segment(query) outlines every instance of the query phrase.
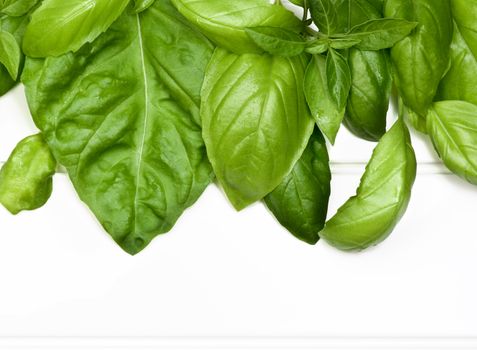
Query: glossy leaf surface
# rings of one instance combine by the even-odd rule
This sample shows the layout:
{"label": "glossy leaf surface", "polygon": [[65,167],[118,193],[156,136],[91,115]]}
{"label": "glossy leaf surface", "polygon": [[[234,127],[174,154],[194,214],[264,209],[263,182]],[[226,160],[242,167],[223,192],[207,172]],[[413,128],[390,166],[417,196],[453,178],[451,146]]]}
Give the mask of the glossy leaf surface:
{"label": "glossy leaf surface", "polygon": [[26,55],[33,57],[37,57],[58,56],[71,51],[75,52],[87,42],[91,42],[108,29],[111,24],[119,17],[130,1],[127,0],[43,0],[42,4],[34,13],[25,33],[23,48]]}
{"label": "glossy leaf surface", "polygon": [[126,13],[103,35],[77,52],[56,58],[28,59],[23,78],[31,111],[58,161],[65,166],[81,199],[89,206],[104,227],[124,250],[132,254],[139,252],[158,234],[169,231],[184,210],[192,205],[212,179],[211,167],[207,160],[198,119],[198,109],[200,102],[200,90],[206,66],[213,52],[213,46],[185,20],[167,0],[161,0],[140,14]]}
{"label": "glossy leaf surface", "polygon": [[52,189],[52,178],[55,173],[56,167],[56,162],[46,143],[40,134],[24,138],[15,148],[9,158],[0,171],[0,203],[14,215],[24,210],[31,210],[36,209],[44,205],[51,195]]}
{"label": "glossy leaf surface", "polygon": [[14,36],[10,33],[6,31],[0,31],[0,62],[7,70],[12,80],[16,80],[18,75],[19,70],[21,61],[21,53],[20,48]]}
{"label": "glossy leaf surface", "polygon": [[339,249],[347,251],[354,250],[361,250],[381,242],[390,234],[404,213],[410,200],[411,191],[416,175],[416,160],[407,128],[402,120],[398,120],[394,126],[382,137],[375,149],[371,159],[367,166],[356,195],[350,198],[327,223],[324,230],[320,232],[320,237]]}
{"label": "glossy leaf surface", "polygon": [[427,118],[427,129],[436,150],[446,166],[457,175],[465,179],[470,183],[477,184],[477,149],[476,145],[477,135],[477,106],[468,102],[460,101],[444,101],[435,103],[429,111]]}
{"label": "glossy leaf surface", "polygon": [[192,23],[198,26],[205,35],[219,46],[227,49],[232,52],[239,53],[259,53],[264,51],[246,34],[245,28],[262,26],[269,27],[280,27],[298,32],[302,29],[302,23],[294,14],[280,5],[272,4],[267,0],[173,0],[174,4],[181,13]]}
{"label": "glossy leaf surface", "polygon": [[395,83],[405,105],[418,114],[421,118],[425,118],[426,113],[436,94],[438,86],[449,65],[449,56],[453,25],[452,22],[450,0],[387,0],[385,7],[385,16],[392,18],[400,18],[419,23],[412,34],[396,44],[391,51],[391,58],[393,66]]}
{"label": "glossy leaf surface", "polygon": [[310,244],[315,244],[319,239],[318,233],[324,226],[326,218],[330,193],[330,184],[331,176],[329,164],[329,159],[325,140],[317,128],[315,130],[303,154],[294,167],[291,173],[285,177],[285,178],[277,188],[265,198],[265,203],[281,224],[291,232],[296,237]]}
{"label": "glossy leaf surface", "polygon": [[290,57],[299,55],[304,52],[306,45],[305,41],[301,37],[301,36],[293,32],[281,28],[271,27],[255,27],[251,28],[246,28],[246,32],[253,41],[261,48],[268,53],[275,55],[286,57]]}
{"label": "glossy leaf surface", "polygon": [[203,135],[207,148],[208,155],[218,179],[229,199],[236,209],[240,210],[252,203],[261,199],[277,187],[292,168],[303,152],[312,133],[314,123],[309,112],[302,89],[307,57],[303,55],[289,58],[267,55],[246,54],[236,55],[218,47],[209,65],[202,91],[201,115],[203,126]]}
{"label": "glossy leaf surface", "polygon": [[329,91],[326,70],[326,58],[320,55],[315,55],[310,62],[306,71],[304,86],[306,99],[312,114],[319,128],[332,144],[334,142],[345,113],[345,108],[339,108]]}

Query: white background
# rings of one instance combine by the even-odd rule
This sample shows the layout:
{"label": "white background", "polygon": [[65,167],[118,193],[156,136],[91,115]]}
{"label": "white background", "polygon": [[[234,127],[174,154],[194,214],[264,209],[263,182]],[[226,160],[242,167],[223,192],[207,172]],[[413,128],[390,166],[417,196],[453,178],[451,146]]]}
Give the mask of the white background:
{"label": "white background", "polygon": [[[477,348],[477,235],[476,224],[477,189],[450,175],[439,165],[430,144],[420,135],[412,135],[420,167],[408,212],[390,238],[378,247],[356,254],[342,253],[322,242],[308,247],[283,230],[261,203],[238,213],[233,210],[216,186],[210,186],[194,207],[186,212],[171,232],[157,238],[139,255],[132,257],[121,251],[101,228],[85,206],[79,201],[65,174],[55,175],[53,196],[44,208],[14,216],[0,207],[0,348],[23,347],[65,348],[69,346],[119,346],[137,348],[164,344],[178,348],[284,347],[374,348]],[[329,216],[354,192],[374,144],[358,140],[342,129],[331,154],[334,172]],[[23,95],[22,87],[18,88],[0,100],[0,161],[5,160],[18,141],[35,132]]]}

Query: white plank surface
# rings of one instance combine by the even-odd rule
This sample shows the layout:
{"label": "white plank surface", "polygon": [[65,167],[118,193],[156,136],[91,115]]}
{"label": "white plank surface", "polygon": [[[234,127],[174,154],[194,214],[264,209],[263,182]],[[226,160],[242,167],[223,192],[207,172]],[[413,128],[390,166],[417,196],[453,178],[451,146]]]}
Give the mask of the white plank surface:
{"label": "white plank surface", "polygon": [[[15,339],[26,346],[22,337],[44,336],[95,337],[162,337],[194,336],[198,337],[259,336],[313,337],[322,343],[329,337],[351,336],[357,337],[429,337],[435,343],[440,336],[462,342],[465,337],[477,337],[477,282],[474,271],[477,264],[477,233],[475,227],[475,206],[477,202],[477,189],[452,176],[433,171],[440,168],[427,165],[435,160],[429,146],[421,140],[415,143],[421,165],[409,210],[400,225],[388,240],[378,247],[359,254],[344,254],[320,242],[314,248],[297,241],[280,227],[261,204],[238,213],[233,210],[216,187],[212,185],[195,206],[186,212],[172,232],[156,239],[142,254],[132,257],[122,252],[102,230],[86,208],[78,199],[65,175],[56,175],[53,197],[43,209],[14,216],[0,208],[0,347]],[[360,165],[345,164],[366,161],[374,145],[353,138],[343,130],[332,153],[335,169],[330,215],[355,191],[360,175]],[[34,132],[22,95],[22,89],[18,88],[0,101],[0,159],[5,159],[18,140]]]}

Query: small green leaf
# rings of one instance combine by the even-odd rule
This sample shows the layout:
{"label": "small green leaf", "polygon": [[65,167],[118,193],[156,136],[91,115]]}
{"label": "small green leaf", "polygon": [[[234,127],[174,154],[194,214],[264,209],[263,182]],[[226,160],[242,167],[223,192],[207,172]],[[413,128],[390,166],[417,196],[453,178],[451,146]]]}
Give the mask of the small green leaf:
{"label": "small green leaf", "polygon": [[265,198],[265,203],[281,224],[291,232],[296,237],[310,244],[315,244],[319,239],[318,233],[324,226],[326,218],[329,198],[330,194],[330,185],[331,175],[329,165],[329,159],[325,140],[318,129],[316,127],[314,132],[310,139],[307,147],[290,174],[286,176],[279,186]]}
{"label": "small green leaf", "polygon": [[337,50],[342,50],[351,48],[356,46],[360,44],[362,41],[358,38],[350,38],[344,37],[342,38],[330,38],[330,47]]}
{"label": "small green leaf", "polygon": [[346,107],[347,100],[351,86],[351,73],[346,58],[334,49],[330,49],[328,52],[326,62],[326,68],[327,84],[330,95],[340,110]]}
{"label": "small green leaf", "polygon": [[340,24],[340,14],[336,5],[333,0],[308,0],[310,9],[310,12],[314,22],[318,27],[320,31],[325,34],[332,34],[339,30]]}
{"label": "small green leaf", "polygon": [[119,17],[128,4],[130,0],[117,0],[113,1],[109,0],[71,0],[67,1],[63,0],[44,0],[41,6],[34,12],[26,31],[23,43],[23,47],[25,54],[31,57],[37,57],[58,56],[71,51],[75,52],[79,49],[86,43],[91,42],[108,29],[111,24]]}
{"label": "small green leaf", "polygon": [[444,163],[451,171],[473,184],[477,184],[477,149],[476,145],[477,135],[477,106],[468,102],[460,101],[444,101],[434,103],[427,116],[427,129],[437,152]]}
{"label": "small green leaf", "polygon": [[411,22],[401,19],[392,19],[385,18],[381,19],[373,19],[353,27],[349,33],[345,35],[346,38],[360,40],[356,47],[362,50],[380,50],[392,47],[396,43],[404,38],[411,33],[411,32],[416,26],[418,22]]}
{"label": "small green leaf", "polygon": [[246,28],[245,31],[254,42],[265,51],[273,55],[289,57],[300,55],[305,50],[306,44],[300,35],[296,34],[296,33],[282,28],[274,27],[253,27],[251,28]]}
{"label": "small green leaf", "polygon": [[52,178],[55,172],[56,166],[56,162],[47,145],[40,134],[28,137],[18,144],[0,171],[0,203],[14,215],[24,210],[31,210],[36,209],[44,205],[51,195],[52,189]]}
{"label": "small green leaf", "polygon": [[4,65],[13,80],[16,80],[18,75],[21,59],[21,51],[19,46],[14,36],[10,33],[6,31],[0,31],[0,63]]}
{"label": "small green leaf", "polygon": [[155,0],[134,0],[134,11],[135,13],[139,13],[144,11],[148,8],[153,4]]}
{"label": "small green leaf", "polygon": [[324,53],[329,49],[330,45],[330,40],[328,39],[321,38],[311,41],[309,41],[305,50],[307,53],[314,54],[320,54]]}
{"label": "small green leaf", "polygon": [[388,237],[404,213],[409,203],[412,188],[416,174],[416,161],[408,130],[403,121],[399,119],[395,124],[381,139],[373,152],[371,159],[367,166],[356,195],[350,198],[326,224],[325,229],[320,232],[320,237],[339,249],[347,251],[354,250],[361,250],[379,243]]}
{"label": "small green leaf", "polygon": [[328,85],[326,73],[326,58],[320,55],[315,55],[309,64],[305,76],[304,88],[306,98],[313,117],[320,129],[333,145],[345,113],[345,108],[339,108],[334,100],[331,96],[328,90]]}

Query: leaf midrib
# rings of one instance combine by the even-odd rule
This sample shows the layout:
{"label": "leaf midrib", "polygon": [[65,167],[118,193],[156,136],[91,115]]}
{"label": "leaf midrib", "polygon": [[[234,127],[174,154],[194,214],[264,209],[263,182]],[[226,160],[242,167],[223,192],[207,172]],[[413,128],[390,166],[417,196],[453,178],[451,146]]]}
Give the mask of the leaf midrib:
{"label": "leaf midrib", "polygon": [[136,14],[137,27],[138,33],[138,43],[141,61],[141,68],[143,75],[144,98],[144,102],[143,129],[140,138],[139,148],[136,157],[136,165],[137,169],[136,174],[135,193],[134,200],[134,227],[133,232],[137,233],[137,216],[138,209],[139,193],[140,175],[142,171],[142,162],[147,129],[149,117],[149,94],[148,79],[146,69],[144,49],[142,34],[142,29],[139,14]]}

